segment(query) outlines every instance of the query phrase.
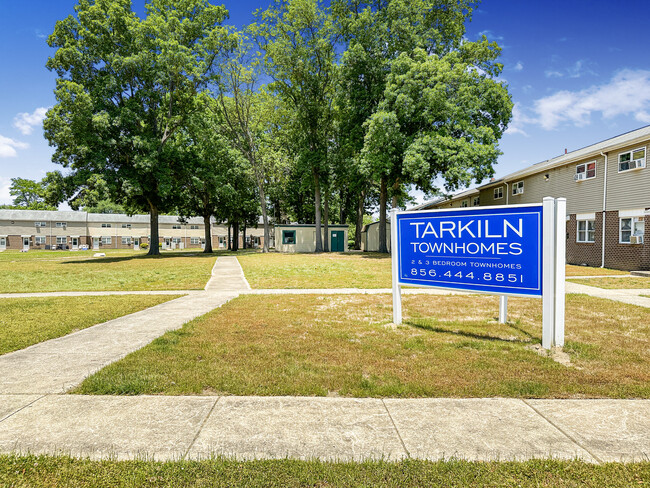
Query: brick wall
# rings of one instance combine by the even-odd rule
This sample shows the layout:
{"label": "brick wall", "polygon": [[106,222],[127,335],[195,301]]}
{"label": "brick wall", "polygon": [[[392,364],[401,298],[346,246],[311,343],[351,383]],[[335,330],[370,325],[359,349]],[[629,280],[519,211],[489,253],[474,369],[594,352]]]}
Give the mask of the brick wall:
{"label": "brick wall", "polygon": [[[647,249],[648,243],[642,244],[623,244],[619,243],[619,228],[620,224],[618,211],[608,211],[606,214],[606,238],[605,267],[609,268],[625,270],[632,270],[647,269],[649,262],[644,262],[644,258],[648,253]],[[647,216],[645,221],[648,222]]]}
{"label": "brick wall", "polygon": [[566,249],[567,263],[576,265],[601,266],[602,258],[602,233],[603,229],[602,222],[602,212],[595,214],[595,242],[591,243],[577,243],[577,222],[575,214],[570,215],[570,220],[566,222],[567,230],[567,235]]}

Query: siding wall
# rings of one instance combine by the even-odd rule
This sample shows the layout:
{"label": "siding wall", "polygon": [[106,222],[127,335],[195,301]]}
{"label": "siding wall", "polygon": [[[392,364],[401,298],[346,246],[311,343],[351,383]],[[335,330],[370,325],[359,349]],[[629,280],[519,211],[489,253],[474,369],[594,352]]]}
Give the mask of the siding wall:
{"label": "siding wall", "polygon": [[[608,171],[607,206],[608,211],[646,207],[650,206],[650,161],[647,144],[639,144],[617,151],[609,152]],[[620,173],[618,171],[618,154],[636,149],[646,147],[646,168],[627,171]],[[646,235],[650,235],[650,229]]]}

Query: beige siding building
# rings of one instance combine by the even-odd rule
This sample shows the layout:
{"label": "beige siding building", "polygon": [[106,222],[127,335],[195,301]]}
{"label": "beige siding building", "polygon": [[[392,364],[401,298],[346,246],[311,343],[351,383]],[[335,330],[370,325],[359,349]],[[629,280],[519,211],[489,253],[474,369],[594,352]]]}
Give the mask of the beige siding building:
{"label": "beige siding building", "polygon": [[[478,191],[480,206],[540,203],[544,197],[565,197],[567,201],[567,262],[574,264],[582,264],[630,270],[635,269],[650,269],[650,242],[645,242],[645,227],[650,221],[650,169],[647,164],[650,141],[650,125],[528,167],[469,191]],[[417,209],[435,208],[439,209],[467,206],[468,190],[443,201],[437,200],[421,206]]]}
{"label": "beige siding building", "polygon": [[[296,252],[308,253],[315,252],[316,246],[316,229],[314,224],[277,224],[275,227],[275,250],[289,253]],[[330,224],[328,228],[329,234],[328,243],[330,252],[348,252],[347,242],[348,238],[348,225],[336,225]],[[324,244],[325,234],[324,225],[321,228],[321,234]]]}

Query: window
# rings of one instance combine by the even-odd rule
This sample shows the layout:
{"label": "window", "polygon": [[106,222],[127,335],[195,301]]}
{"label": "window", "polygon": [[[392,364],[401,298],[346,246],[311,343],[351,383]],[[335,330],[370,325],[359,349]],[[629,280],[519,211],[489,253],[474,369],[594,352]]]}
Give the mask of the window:
{"label": "window", "polygon": [[46,243],[46,237],[44,236],[36,236],[35,239],[35,245],[45,245]]}
{"label": "window", "polygon": [[197,230],[199,229],[199,225],[190,225],[190,230]]}
{"label": "window", "polygon": [[172,227],[172,229],[180,229],[183,227],[179,224],[173,224]]}
{"label": "window", "polygon": [[595,178],[596,176],[596,162],[594,161],[592,162],[580,164],[576,166],[576,173],[574,177],[575,181],[580,181],[588,179]]}
{"label": "window", "polygon": [[463,200],[461,203],[461,207],[463,208],[468,207],[468,200]]}
{"label": "window", "polygon": [[126,229],[130,229],[132,228],[132,224],[128,223],[124,224],[123,225],[122,223],[121,228]]}
{"label": "window", "polygon": [[282,243],[285,244],[295,244],[296,232],[295,230],[283,230],[282,235]]}
{"label": "window", "polygon": [[472,206],[479,206],[480,204],[480,197],[474,197],[473,199]]}
{"label": "window", "polygon": [[45,222],[39,221],[41,222],[35,222],[35,227],[46,227],[46,222]]}
{"label": "window", "polygon": [[512,187],[512,195],[524,194],[524,181],[520,181],[515,183],[514,183]]}
{"label": "window", "polygon": [[174,238],[173,237],[172,242],[176,244],[180,244],[181,242],[181,238]]}
{"label": "window", "polygon": [[101,244],[104,245],[109,245],[112,243],[112,239],[111,236],[102,236],[101,239]]}
{"label": "window", "polygon": [[503,187],[501,186],[494,189],[494,198],[495,200],[504,198],[503,197]]}
{"label": "window", "polygon": [[58,236],[57,238],[56,236],[56,244],[59,245],[63,245],[67,244],[67,239],[66,237],[62,237]]}
{"label": "window", "polygon": [[112,226],[112,224],[108,223],[102,223],[101,226],[103,228],[111,228]]}
{"label": "window", "polygon": [[130,245],[131,243],[131,237],[122,237],[121,240],[122,244],[125,245]]}
{"label": "window", "polygon": [[200,244],[200,239],[195,237],[193,237],[190,239],[190,243],[193,245],[197,245]]}
{"label": "window", "polygon": [[66,228],[67,224],[66,222],[56,222],[55,226],[57,227],[55,228]]}
{"label": "window", "polygon": [[6,237],[0,237],[0,248],[5,248],[6,246]]}
{"label": "window", "polygon": [[639,244],[643,243],[644,231],[644,217],[631,217],[629,218],[620,218],[620,226],[619,243],[625,243]]}
{"label": "window", "polygon": [[577,220],[577,242],[582,243],[595,243],[595,220]]}
{"label": "window", "polygon": [[646,152],[645,148],[642,148],[619,154],[619,167],[618,171],[621,172],[641,168],[645,168],[646,164]]}

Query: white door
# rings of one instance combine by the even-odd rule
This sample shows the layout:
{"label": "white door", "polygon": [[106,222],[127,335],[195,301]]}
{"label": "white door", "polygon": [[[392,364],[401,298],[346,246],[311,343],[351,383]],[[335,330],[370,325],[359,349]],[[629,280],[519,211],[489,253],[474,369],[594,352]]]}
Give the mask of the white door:
{"label": "white door", "polygon": [[74,250],[78,250],[79,245],[78,242],[78,238],[74,237],[72,237],[71,240],[71,248]]}
{"label": "white door", "polygon": [[30,246],[30,240],[28,237],[24,237],[23,240],[23,250],[25,251],[29,250]]}
{"label": "white door", "polygon": [[93,237],[93,250],[99,250],[99,238],[95,237]]}
{"label": "white door", "polygon": [[0,250],[4,250],[6,249],[6,245],[7,239],[6,237],[0,237]]}
{"label": "white door", "polygon": [[140,239],[138,238],[134,238],[133,240],[134,250],[139,250],[140,248]]}
{"label": "white door", "polygon": [[169,249],[171,246],[171,239],[165,238],[164,241],[164,249]]}

